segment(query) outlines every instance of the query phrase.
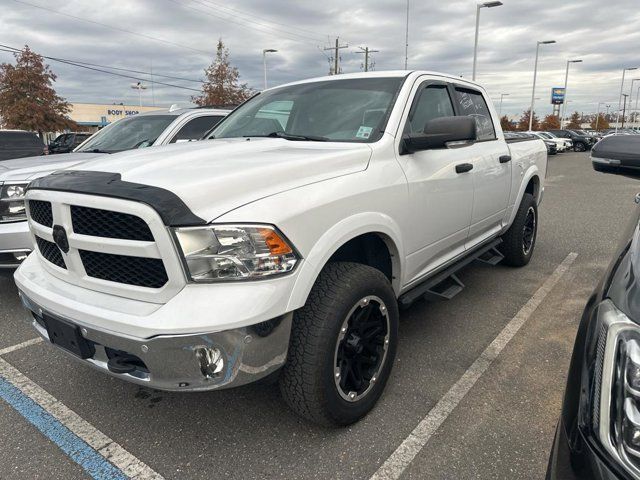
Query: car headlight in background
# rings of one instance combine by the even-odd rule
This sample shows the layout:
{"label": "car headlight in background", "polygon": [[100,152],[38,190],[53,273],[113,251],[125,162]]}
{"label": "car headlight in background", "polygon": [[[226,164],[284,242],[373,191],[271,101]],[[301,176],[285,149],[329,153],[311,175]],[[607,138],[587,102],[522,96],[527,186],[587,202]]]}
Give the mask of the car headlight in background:
{"label": "car headlight in background", "polygon": [[277,229],[268,225],[210,225],[205,227],[187,227],[174,229],[175,237],[183,255],[187,274],[193,282],[213,282],[263,278],[286,273],[292,271],[299,258],[293,248]]}
{"label": "car headlight in background", "polygon": [[20,183],[7,183],[0,185],[0,223],[5,223],[26,220],[26,213],[24,197],[25,192],[28,182],[24,182]]}
{"label": "car headlight in background", "polygon": [[634,478],[640,479],[640,326],[632,321],[609,300],[605,300],[599,305],[597,313],[600,327],[597,349],[595,381],[596,394],[594,398],[592,416],[593,428],[606,450],[618,460]]}

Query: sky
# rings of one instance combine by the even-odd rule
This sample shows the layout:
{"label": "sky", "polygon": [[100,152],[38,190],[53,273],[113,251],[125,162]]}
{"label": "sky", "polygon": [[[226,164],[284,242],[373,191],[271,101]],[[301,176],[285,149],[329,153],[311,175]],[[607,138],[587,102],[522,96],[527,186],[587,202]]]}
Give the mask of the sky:
{"label": "sky", "polygon": [[[84,0],[0,0],[0,44],[12,47],[27,45],[41,55],[181,78],[177,79],[153,77],[172,86],[156,84],[141,93],[144,105],[189,104],[204,77],[204,70],[213,60],[217,40],[221,38],[230,51],[231,62],[239,69],[241,81],[258,90],[263,88],[262,49],[278,49],[267,56],[269,86],[328,74],[331,52],[323,49],[335,44],[335,38],[348,47],[340,50],[342,73],[361,71],[364,58],[358,46],[380,51],[372,55],[375,71],[404,69],[407,0],[369,0],[365,2],[257,0]],[[517,115],[530,106],[536,41],[555,40],[557,44],[540,46],[535,112],[541,116],[551,113],[550,88],[564,85],[566,61],[580,58],[584,62],[570,65],[567,111],[595,113],[600,101],[611,106],[611,112],[617,108],[623,68],[640,66],[640,0],[503,0],[504,6],[481,9],[477,81],[483,84],[497,103],[504,92],[503,113]],[[438,71],[471,78],[475,28],[476,2],[472,0],[409,0],[408,69]],[[138,104],[138,92],[130,86],[138,81],[47,60],[58,78],[54,88],[70,102]],[[625,92],[629,93],[632,79],[640,77],[640,70],[627,72]],[[149,86],[150,75],[118,71],[122,74],[140,77]],[[0,50],[0,62],[12,62],[12,54]],[[640,80],[634,84],[634,104]]]}

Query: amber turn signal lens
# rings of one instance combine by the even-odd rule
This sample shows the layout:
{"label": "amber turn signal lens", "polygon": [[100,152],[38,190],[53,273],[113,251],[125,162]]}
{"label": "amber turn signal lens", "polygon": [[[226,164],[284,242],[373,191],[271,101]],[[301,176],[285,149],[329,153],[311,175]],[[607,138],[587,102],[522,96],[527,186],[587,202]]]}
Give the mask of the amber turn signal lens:
{"label": "amber turn signal lens", "polygon": [[259,230],[260,235],[262,236],[272,255],[281,255],[288,254],[293,252],[291,248],[274,230],[264,228]]}

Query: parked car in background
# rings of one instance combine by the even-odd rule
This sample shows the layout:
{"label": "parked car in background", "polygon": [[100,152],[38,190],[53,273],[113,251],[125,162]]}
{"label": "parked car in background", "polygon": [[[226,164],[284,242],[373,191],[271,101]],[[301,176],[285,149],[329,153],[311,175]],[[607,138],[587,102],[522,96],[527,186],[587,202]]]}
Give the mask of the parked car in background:
{"label": "parked car in background", "polygon": [[0,130],[0,161],[27,157],[40,156],[46,154],[46,147],[38,135],[32,132],[21,130]]}
{"label": "parked car in background", "polygon": [[567,151],[573,150],[573,141],[569,138],[562,138],[557,136],[551,132],[547,131],[543,131],[545,132],[540,132],[542,133],[550,139],[559,140],[564,143],[565,149]]}
{"label": "parked car in background", "polygon": [[571,129],[571,131],[578,135],[580,135],[586,138],[590,141],[591,145],[593,145],[598,142],[598,137],[591,132],[588,132],[584,130],[575,129]]}
{"label": "parked car in background", "polygon": [[[581,319],[570,364],[560,419],[558,423],[547,471],[547,480],[619,480],[640,478],[640,275],[640,205],[637,205],[607,271],[587,303]],[[640,179],[640,136],[610,136],[600,141],[591,152],[593,166],[596,171],[623,175]],[[636,204],[640,204],[640,196],[636,195]]]}
{"label": "parked car in background", "polygon": [[544,144],[553,144],[556,148],[557,153],[563,153],[567,150],[567,146],[565,140],[566,139],[560,139],[556,137],[553,137],[545,132],[535,131],[526,132],[537,137],[546,142]]}
{"label": "parked car in background", "polygon": [[311,79],[263,91],[242,105],[211,132],[212,141],[125,153],[106,159],[102,158],[31,182],[26,195],[30,230],[37,250],[24,261],[14,275],[24,304],[34,315],[29,318],[36,332],[97,370],[151,388],[188,392],[239,386],[278,372],[283,399],[300,415],[323,425],[348,425],[360,419],[374,407],[389,380],[398,343],[398,302],[405,307],[422,298],[450,298],[464,288],[454,273],[474,259],[520,267],[528,263],[533,254],[548,160],[542,142],[534,137],[505,141],[498,116],[485,89],[460,77],[430,72],[380,71]]}
{"label": "parked car in background", "polygon": [[48,146],[48,153],[53,154],[68,153],[74,150],[79,145],[92,135],[91,133],[81,132],[71,132],[58,135]]}
{"label": "parked car in background", "polygon": [[33,180],[59,170],[71,167],[99,156],[135,149],[165,145],[180,142],[191,142],[199,139],[230,112],[226,110],[198,108],[190,109],[177,109],[173,108],[145,113],[125,118],[106,127],[87,139],[71,153],[19,159],[0,162],[0,196],[4,203],[0,203],[0,268],[15,268],[31,250],[32,244],[28,231],[24,201],[24,193],[26,185]]}
{"label": "parked car in background", "polygon": [[559,130],[553,129],[548,131],[560,138],[567,138],[572,140],[573,146],[574,151],[580,152],[587,151],[592,147],[593,143],[590,137],[584,135],[580,135],[571,130]]}

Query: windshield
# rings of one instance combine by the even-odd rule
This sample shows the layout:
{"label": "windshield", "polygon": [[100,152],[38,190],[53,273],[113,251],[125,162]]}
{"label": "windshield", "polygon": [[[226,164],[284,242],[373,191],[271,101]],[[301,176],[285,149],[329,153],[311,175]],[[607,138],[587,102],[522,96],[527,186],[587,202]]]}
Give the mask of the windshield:
{"label": "windshield", "polygon": [[231,113],[207,138],[262,137],[267,136],[284,138],[291,141],[299,140],[357,142],[373,142],[381,137],[397,93],[404,80],[402,77],[364,78],[312,82],[284,87],[261,93]]}
{"label": "windshield", "polygon": [[151,146],[162,132],[176,119],[176,116],[170,115],[145,115],[141,116],[133,116],[118,121],[98,132],[74,152],[91,152],[95,151],[107,153],[113,153],[126,150]]}
{"label": "windshield", "polygon": [[548,133],[544,132],[539,132],[539,136],[540,136],[546,139],[551,139],[552,137]]}

